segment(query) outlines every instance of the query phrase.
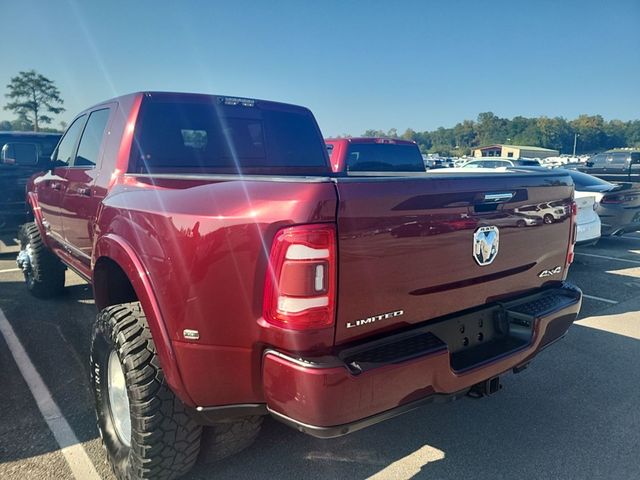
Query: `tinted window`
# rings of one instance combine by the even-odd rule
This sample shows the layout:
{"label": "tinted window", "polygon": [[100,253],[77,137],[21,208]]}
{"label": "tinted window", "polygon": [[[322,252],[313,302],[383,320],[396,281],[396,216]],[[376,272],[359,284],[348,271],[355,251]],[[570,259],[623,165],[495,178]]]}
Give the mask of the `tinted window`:
{"label": "tinted window", "polygon": [[64,135],[58,147],[55,160],[61,164],[63,163],[69,165],[71,161],[74,148],[80,135],[86,115],[82,115],[73,122]]}
{"label": "tinted window", "polygon": [[39,155],[42,157],[50,157],[54,150],[59,139],[58,137],[51,139],[46,139],[41,141],[37,140],[33,143],[37,143],[39,145],[40,149]]}
{"label": "tinted window", "polygon": [[603,166],[606,162],[606,156],[602,154],[598,154],[590,159],[589,161],[593,163],[593,166]]}
{"label": "tinted window", "polygon": [[214,97],[210,103],[197,103],[167,102],[148,100],[143,105],[140,119],[136,128],[130,171],[141,173],[155,171],[227,173],[269,173],[276,174],[299,173],[326,173],[330,171],[326,160],[325,145],[312,116],[306,110],[259,103],[248,105],[226,105],[218,103]]}
{"label": "tinted window", "polygon": [[622,166],[626,164],[629,155],[625,153],[615,153],[610,156],[610,161],[611,165],[620,166]]}
{"label": "tinted window", "polygon": [[364,171],[412,172],[420,172],[425,171],[424,163],[419,150],[416,145],[393,144],[371,143],[361,144],[355,143],[350,145],[348,153],[347,166],[347,170],[351,172]]}
{"label": "tinted window", "polygon": [[95,166],[106,127],[110,111],[109,109],[103,109],[91,113],[88,120],[81,139],[76,157],[73,165],[82,167],[87,166]]}

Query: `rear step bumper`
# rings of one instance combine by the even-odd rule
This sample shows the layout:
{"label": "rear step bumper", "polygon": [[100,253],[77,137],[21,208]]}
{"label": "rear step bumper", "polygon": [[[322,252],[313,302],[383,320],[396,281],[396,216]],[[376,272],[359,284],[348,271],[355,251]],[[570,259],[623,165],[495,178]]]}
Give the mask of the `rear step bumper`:
{"label": "rear step bumper", "polygon": [[352,432],[415,408],[425,403],[453,399],[465,394],[475,385],[482,384],[510,370],[519,371],[541,350],[563,336],[576,318],[581,304],[581,291],[567,282],[558,287],[548,288],[516,299],[445,317],[402,333],[343,349],[334,356],[319,358],[302,358],[273,350],[266,350],[263,359],[263,387],[268,409],[273,416],[301,431],[318,437],[329,438]]}

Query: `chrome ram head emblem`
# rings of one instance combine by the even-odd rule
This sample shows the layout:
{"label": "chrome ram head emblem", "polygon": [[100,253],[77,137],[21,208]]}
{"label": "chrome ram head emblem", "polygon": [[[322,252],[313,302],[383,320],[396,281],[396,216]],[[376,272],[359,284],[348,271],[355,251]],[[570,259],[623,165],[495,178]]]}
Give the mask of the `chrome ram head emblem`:
{"label": "chrome ram head emblem", "polygon": [[492,226],[479,227],[474,233],[473,242],[473,257],[480,266],[483,266],[491,264],[497,255],[499,248],[499,231],[497,227]]}

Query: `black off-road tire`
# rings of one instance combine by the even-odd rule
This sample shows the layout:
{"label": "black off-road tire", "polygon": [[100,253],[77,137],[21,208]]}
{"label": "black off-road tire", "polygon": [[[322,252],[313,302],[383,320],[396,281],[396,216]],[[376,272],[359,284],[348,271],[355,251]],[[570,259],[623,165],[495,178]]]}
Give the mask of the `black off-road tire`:
{"label": "black off-road tire", "polygon": [[[99,313],[93,330],[91,350],[91,372],[98,426],[107,455],[116,477],[120,480],[141,480],[145,479],[164,480],[177,478],[188,472],[193,466],[199,454],[202,429],[191,417],[184,406],[166,384],[146,318],[139,302],[107,307]],[[131,422],[131,437],[129,446],[121,440],[114,426],[108,391],[108,358],[114,350],[117,354],[125,377]]]}
{"label": "black off-road tire", "polygon": [[203,434],[201,447],[200,460],[203,463],[212,463],[233,455],[247,448],[254,443],[259,434],[263,420],[263,416],[248,416],[237,419],[229,420],[204,429]]}
{"label": "black off-road tire", "polygon": [[30,259],[30,267],[24,273],[25,280],[28,290],[35,296],[41,298],[49,298],[61,295],[64,291],[65,275],[65,266],[46,246],[43,241],[37,226],[32,221],[21,226],[18,233],[21,252],[29,248],[31,252]]}
{"label": "black off-road tire", "polygon": [[543,217],[543,223],[547,224],[551,224],[554,223],[555,219],[554,218],[551,214],[545,214]]}

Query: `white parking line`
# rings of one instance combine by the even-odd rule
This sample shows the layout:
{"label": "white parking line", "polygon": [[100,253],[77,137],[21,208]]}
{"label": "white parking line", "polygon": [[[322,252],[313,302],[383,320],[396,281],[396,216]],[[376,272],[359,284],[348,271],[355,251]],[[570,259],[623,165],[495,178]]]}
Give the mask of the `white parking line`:
{"label": "white parking line", "polygon": [[419,474],[428,463],[432,463],[441,460],[445,459],[445,453],[437,448],[427,445],[424,446],[412,453],[394,462],[375,474],[367,478],[367,480],[406,479],[412,478]]}
{"label": "white parking line", "polygon": [[600,297],[589,295],[583,293],[583,297],[586,298],[603,302],[613,304],[617,304],[620,302],[612,300]]}
{"label": "white parking line", "polygon": [[15,272],[21,271],[21,269],[17,268],[14,268],[10,269],[0,270],[0,274],[6,273]]}
{"label": "white parking line", "polygon": [[0,332],[3,336],[21,373],[31,392],[41,413],[60,447],[61,451],[75,478],[81,480],[97,480],[101,479],[83,447],[52,397],[49,391],[7,319],[2,310],[0,310]]}
{"label": "white parking line", "polygon": [[640,261],[634,260],[624,259],[620,258],[601,255],[583,253],[581,252],[575,252],[575,255],[578,255],[590,257],[603,259],[612,260],[640,265]]}

